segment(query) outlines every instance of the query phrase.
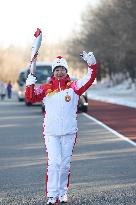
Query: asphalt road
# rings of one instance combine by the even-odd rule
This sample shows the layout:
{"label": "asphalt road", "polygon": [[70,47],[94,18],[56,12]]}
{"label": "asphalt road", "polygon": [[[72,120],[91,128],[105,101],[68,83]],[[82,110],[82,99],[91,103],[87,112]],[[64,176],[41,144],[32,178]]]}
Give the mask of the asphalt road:
{"label": "asphalt road", "polygon": [[[123,140],[93,120],[83,114],[79,114],[78,121],[79,129],[77,143],[74,150],[71,173],[71,184],[69,192],[69,205],[75,204],[76,205],[132,205],[136,204],[136,147]],[[45,181],[46,159],[44,145],[44,140],[42,136],[42,125],[43,117],[39,106],[26,107],[23,102],[19,103],[14,100],[7,102],[0,102],[0,205],[44,205],[46,200],[44,196],[45,188]]]}

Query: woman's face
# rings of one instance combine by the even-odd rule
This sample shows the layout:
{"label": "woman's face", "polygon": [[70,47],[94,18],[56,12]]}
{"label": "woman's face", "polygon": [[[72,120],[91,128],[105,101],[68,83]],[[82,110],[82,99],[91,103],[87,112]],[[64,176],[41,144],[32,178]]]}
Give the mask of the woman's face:
{"label": "woman's face", "polygon": [[59,67],[55,68],[53,75],[54,73],[54,77],[55,77],[59,80],[60,80],[66,77],[67,76],[67,72],[65,68],[66,67],[58,66]]}

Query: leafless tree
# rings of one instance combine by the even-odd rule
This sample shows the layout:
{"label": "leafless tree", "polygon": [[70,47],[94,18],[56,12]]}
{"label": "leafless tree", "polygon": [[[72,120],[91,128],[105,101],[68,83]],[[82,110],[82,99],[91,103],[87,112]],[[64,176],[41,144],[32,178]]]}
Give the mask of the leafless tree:
{"label": "leafless tree", "polygon": [[136,76],[136,67],[135,69],[136,61],[136,37],[135,39],[136,33],[136,1],[134,0],[102,0],[101,5],[96,9],[94,9],[89,5],[82,17],[82,26],[80,32],[76,35],[75,35],[68,48],[68,53],[76,58],[77,54],[80,50],[84,49],[88,50],[93,50],[99,63],[99,68],[100,66],[99,72],[100,80],[102,76],[108,73],[111,79],[114,73],[122,72],[123,73],[129,73],[129,74],[133,81]]}

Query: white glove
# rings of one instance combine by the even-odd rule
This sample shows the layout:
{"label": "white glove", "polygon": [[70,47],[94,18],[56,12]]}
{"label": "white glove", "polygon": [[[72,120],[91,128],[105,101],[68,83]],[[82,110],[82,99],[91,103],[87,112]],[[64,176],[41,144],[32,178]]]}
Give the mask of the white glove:
{"label": "white glove", "polygon": [[96,64],[96,60],[93,54],[93,52],[89,52],[88,55],[84,50],[83,53],[81,55],[85,62],[86,60],[87,64],[92,65]]}
{"label": "white glove", "polygon": [[27,78],[26,82],[26,86],[28,86],[36,83],[36,81],[37,81],[35,76],[34,76],[30,73]]}

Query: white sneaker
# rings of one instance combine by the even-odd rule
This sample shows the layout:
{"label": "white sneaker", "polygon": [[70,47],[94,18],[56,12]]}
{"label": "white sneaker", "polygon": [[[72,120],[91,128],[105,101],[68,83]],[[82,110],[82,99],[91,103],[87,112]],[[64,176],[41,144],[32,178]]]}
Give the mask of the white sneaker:
{"label": "white sneaker", "polygon": [[49,196],[47,203],[47,205],[56,205],[56,198],[50,197]]}
{"label": "white sneaker", "polygon": [[67,203],[68,202],[68,198],[66,192],[64,195],[59,197],[60,204],[61,203]]}

